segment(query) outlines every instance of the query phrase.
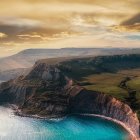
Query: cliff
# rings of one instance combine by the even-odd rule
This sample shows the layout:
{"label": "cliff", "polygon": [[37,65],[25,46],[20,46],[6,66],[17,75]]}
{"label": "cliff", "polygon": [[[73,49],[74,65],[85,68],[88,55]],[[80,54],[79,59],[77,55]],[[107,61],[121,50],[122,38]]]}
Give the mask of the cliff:
{"label": "cliff", "polygon": [[72,80],[70,79],[61,72],[56,66],[52,65],[48,65],[44,63],[38,63],[40,64],[35,64],[35,65],[31,71],[25,76],[21,76],[16,79],[3,83],[0,86],[0,102],[2,103],[6,103],[6,102],[18,105],[20,110],[24,114],[29,114],[34,115],[36,114],[40,116],[44,116],[53,117],[66,114],[68,105],[67,100],[68,98],[67,91],[72,85]]}
{"label": "cliff", "polygon": [[139,121],[136,114],[133,112],[129,106],[125,104],[110,96],[108,96],[104,94],[92,91],[90,91],[85,89],[80,92],[80,93],[75,96],[71,98],[70,99],[70,112],[75,113],[82,113],[93,114],[102,115],[108,117],[110,117],[116,120],[118,120],[124,123],[127,127],[131,128],[131,129],[138,138],[139,136]]}
{"label": "cliff", "polygon": [[0,87],[0,103],[10,103],[18,105],[18,114],[27,116],[34,115],[47,118],[58,117],[64,116],[71,113],[78,113],[97,114],[106,116],[121,121],[132,130],[137,137],[139,137],[139,122],[136,115],[129,106],[119,101],[114,98],[98,92],[92,91],[87,90],[81,87],[76,85],[70,77],[60,68],[60,64],[51,62],[52,63],[46,63],[43,61],[38,61],[34,66],[30,72],[25,76],[21,76],[15,79],[1,84]]}

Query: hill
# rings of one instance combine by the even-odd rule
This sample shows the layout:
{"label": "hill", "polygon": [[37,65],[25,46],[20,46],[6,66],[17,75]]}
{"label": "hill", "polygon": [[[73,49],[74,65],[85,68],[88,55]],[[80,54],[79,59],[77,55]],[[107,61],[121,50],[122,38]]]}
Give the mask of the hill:
{"label": "hill", "polygon": [[32,66],[35,62],[36,61],[40,59],[47,58],[65,57],[76,56],[82,56],[80,57],[87,56],[91,56],[108,55],[125,54],[135,54],[140,53],[140,49],[128,49],[110,48],[63,48],[61,49],[28,49],[20,52],[14,55],[8,57],[2,58],[0,60],[0,71],[11,70],[19,68],[28,68]]}

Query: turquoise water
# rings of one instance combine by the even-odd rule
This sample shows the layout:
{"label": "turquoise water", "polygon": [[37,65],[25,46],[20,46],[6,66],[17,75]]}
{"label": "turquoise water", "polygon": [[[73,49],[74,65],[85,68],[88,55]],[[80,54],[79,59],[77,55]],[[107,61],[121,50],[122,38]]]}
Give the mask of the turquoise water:
{"label": "turquoise water", "polygon": [[128,135],[126,131],[124,129],[112,122],[98,118],[93,117],[79,116],[70,116],[62,120],[56,120],[46,121],[28,118],[13,116],[11,110],[3,107],[0,107],[0,140],[126,140]]}

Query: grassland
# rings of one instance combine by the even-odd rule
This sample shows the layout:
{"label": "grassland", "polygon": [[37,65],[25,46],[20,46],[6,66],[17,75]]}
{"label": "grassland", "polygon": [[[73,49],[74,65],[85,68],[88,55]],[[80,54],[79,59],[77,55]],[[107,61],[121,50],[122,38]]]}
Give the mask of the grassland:
{"label": "grassland", "polygon": [[118,86],[121,80],[122,81],[124,77],[124,76],[120,74],[103,73],[104,74],[97,74],[86,77],[85,76],[85,81],[89,82],[92,84],[90,85],[83,86],[86,88],[90,90],[93,90],[103,92],[107,94],[111,95],[119,99],[124,100],[125,97],[127,97],[127,92],[123,89]]}

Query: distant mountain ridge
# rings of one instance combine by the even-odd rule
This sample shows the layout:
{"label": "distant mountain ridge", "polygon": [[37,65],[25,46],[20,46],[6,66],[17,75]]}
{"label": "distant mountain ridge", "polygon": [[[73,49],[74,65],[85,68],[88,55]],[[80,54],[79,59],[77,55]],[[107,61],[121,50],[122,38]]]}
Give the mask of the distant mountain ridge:
{"label": "distant mountain ridge", "polygon": [[139,48],[135,49],[129,49],[111,48],[63,48],[61,49],[30,49],[24,50],[14,55],[8,57],[2,58],[0,58],[0,71],[11,70],[19,68],[28,68],[32,66],[35,62],[36,61],[40,59],[49,58],[63,57],[76,56],[85,56],[92,55],[90,56],[107,55],[124,54],[140,54],[140,50]]}

